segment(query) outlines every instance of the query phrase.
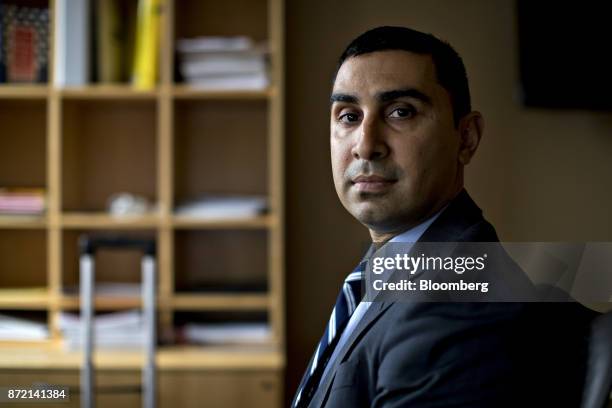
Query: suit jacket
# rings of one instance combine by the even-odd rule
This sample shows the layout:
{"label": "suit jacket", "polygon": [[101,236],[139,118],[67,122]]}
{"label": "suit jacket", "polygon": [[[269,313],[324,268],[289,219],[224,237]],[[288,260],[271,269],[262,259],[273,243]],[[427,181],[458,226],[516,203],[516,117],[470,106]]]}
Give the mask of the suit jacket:
{"label": "suit jacket", "polygon": [[[346,342],[313,396],[309,407],[534,407],[542,406],[579,407],[586,361],[586,340],[592,312],[574,303],[485,303],[409,302],[373,302]],[[481,211],[464,190],[460,193],[422,236],[419,242],[498,242],[495,230],[483,217]]]}

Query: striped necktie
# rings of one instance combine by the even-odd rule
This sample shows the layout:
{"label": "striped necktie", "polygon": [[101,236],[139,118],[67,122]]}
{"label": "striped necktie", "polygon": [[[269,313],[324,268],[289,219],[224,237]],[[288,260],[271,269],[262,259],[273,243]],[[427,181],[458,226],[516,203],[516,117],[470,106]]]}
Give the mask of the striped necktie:
{"label": "striped necktie", "polygon": [[361,288],[362,276],[367,264],[367,260],[363,260],[352,273],[347,276],[340,291],[323,335],[308,366],[293,403],[293,408],[306,407],[310,401],[318,385],[322,375],[337,343],[337,342],[355,309],[362,298],[362,292]]}

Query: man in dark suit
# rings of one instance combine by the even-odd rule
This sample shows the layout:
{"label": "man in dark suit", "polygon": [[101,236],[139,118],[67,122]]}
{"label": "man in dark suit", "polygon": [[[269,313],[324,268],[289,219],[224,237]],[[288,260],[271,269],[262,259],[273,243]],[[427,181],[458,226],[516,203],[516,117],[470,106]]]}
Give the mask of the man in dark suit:
{"label": "man in dark suit", "polygon": [[[361,301],[360,286],[364,267],[363,263],[346,279],[322,338],[316,348],[292,403],[293,407],[457,407],[578,406],[583,377],[584,343],[587,327],[583,311],[570,304]],[[431,35],[400,27],[380,27],[362,34],[349,45],[340,58],[331,96],[331,151],[334,182],[341,203],[355,218],[369,229],[373,243],[380,244],[392,242],[497,242],[497,234],[464,189],[464,166],[470,162],[479,144],[483,130],[483,115],[471,109],[467,76],[462,60],[452,47]],[[551,317],[563,312],[563,323]]]}

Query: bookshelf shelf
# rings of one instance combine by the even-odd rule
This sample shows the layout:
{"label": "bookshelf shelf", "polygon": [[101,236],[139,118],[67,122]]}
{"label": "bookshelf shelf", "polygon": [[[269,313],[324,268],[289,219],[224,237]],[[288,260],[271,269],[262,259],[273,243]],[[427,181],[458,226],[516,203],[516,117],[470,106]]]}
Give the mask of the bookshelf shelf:
{"label": "bookshelf shelf", "polygon": [[[174,346],[160,346],[156,354],[156,364],[159,370],[172,369],[211,370],[247,370],[251,369],[264,370],[274,370],[281,369],[285,363],[279,348],[269,345],[227,346],[210,346],[176,345]],[[16,344],[0,346],[0,369],[51,369],[78,370],[82,361],[82,353],[65,351],[60,342],[40,342],[44,344],[37,347],[33,347]],[[143,364],[143,353],[139,351],[97,351],[94,355],[94,363],[97,368],[104,369],[116,369],[123,370],[127,369],[140,370]]]}
{"label": "bookshelf shelf", "polygon": [[128,85],[89,85],[91,86],[79,87],[68,87],[55,90],[61,97],[65,99],[84,100],[109,99],[113,100],[118,99],[136,99],[153,100],[159,96],[159,91],[155,90],[147,90],[145,91],[136,89]]}
{"label": "bookshelf shelf", "polygon": [[226,294],[176,294],[172,297],[171,302],[172,307],[177,310],[227,310],[264,311],[269,307],[270,299],[268,295],[264,294],[236,294],[228,293]]}
{"label": "bookshelf shelf", "polygon": [[49,87],[46,85],[12,85],[0,85],[0,99],[44,99],[48,97],[49,93]]}
{"label": "bookshelf shelf", "polygon": [[208,219],[186,216],[175,215],[172,220],[173,227],[177,229],[263,229],[272,227],[277,225],[277,218],[273,215],[265,215],[249,218],[242,218],[212,219]]}
{"label": "bookshelf shelf", "polygon": [[16,216],[6,215],[0,215],[0,229],[44,229],[47,225],[47,218],[44,216],[38,216],[20,215]]}
{"label": "bookshelf shelf", "polygon": [[[141,301],[140,297],[122,296],[123,297],[115,296],[112,297],[108,296],[96,296],[94,300],[94,306],[97,311],[115,311],[124,309],[137,308],[141,308]],[[79,296],[67,295],[62,295],[59,301],[59,306],[65,310],[79,310],[80,302]]]}
{"label": "bookshelf shelf", "polygon": [[276,87],[270,87],[264,90],[252,90],[218,91],[206,90],[187,85],[175,85],[172,90],[172,94],[175,99],[227,100],[265,100],[270,98],[276,94]]}
{"label": "bookshelf shelf", "polygon": [[67,229],[101,229],[105,230],[122,229],[150,229],[158,227],[161,222],[161,217],[155,214],[139,216],[113,216],[102,213],[83,213],[75,212],[73,213],[64,213],[61,217],[61,225]]}
{"label": "bookshelf shelf", "polygon": [[7,310],[17,310],[21,309],[26,310],[42,310],[48,308],[50,299],[47,287],[25,287],[21,288],[6,288],[0,289],[0,309]]}

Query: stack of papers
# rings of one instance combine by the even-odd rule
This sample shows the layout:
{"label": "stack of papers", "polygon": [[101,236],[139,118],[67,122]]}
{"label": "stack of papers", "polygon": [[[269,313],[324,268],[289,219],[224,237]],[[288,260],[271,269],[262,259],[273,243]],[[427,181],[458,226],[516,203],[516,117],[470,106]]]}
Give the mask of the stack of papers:
{"label": "stack of papers", "polygon": [[46,324],[40,323],[25,319],[4,315],[0,315],[0,340],[17,341],[21,341],[44,340],[48,338],[49,334]]}
{"label": "stack of papers", "polygon": [[271,336],[271,331],[268,323],[231,323],[201,324],[191,323],[184,326],[184,336],[186,341],[190,343],[203,344],[242,344],[263,343],[269,340]]}
{"label": "stack of papers", "polygon": [[[131,310],[129,311],[119,312],[96,316],[93,320],[93,337],[94,347],[100,349],[139,349],[143,347],[145,337],[142,314],[139,310]],[[74,351],[82,349],[81,327],[81,317],[77,314],[61,312],[59,318],[59,325],[64,337],[64,346],[67,351]]]}
{"label": "stack of papers", "polygon": [[176,212],[177,215],[212,219],[227,218],[248,218],[255,217],[264,213],[267,211],[267,200],[265,196],[245,196],[231,195],[227,196],[219,195],[204,195],[198,199],[177,207]]}
{"label": "stack of papers", "polygon": [[267,57],[266,45],[256,45],[249,37],[202,37],[177,40],[177,49],[180,56],[180,71],[186,82],[199,88],[211,90],[258,90],[265,89],[269,84],[266,61]]}
{"label": "stack of papers", "polygon": [[[103,282],[101,283],[96,283],[94,288],[95,296],[112,297],[122,298],[123,297],[141,297],[142,285],[138,283]],[[79,286],[69,286],[64,288],[64,293],[68,295],[79,295]]]}

